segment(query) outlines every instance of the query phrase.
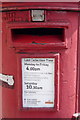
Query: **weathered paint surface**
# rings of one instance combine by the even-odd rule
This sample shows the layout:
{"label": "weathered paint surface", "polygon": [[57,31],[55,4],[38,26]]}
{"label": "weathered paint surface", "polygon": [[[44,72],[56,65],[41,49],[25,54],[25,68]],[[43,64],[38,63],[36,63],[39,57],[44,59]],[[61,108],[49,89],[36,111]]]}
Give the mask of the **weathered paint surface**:
{"label": "weathered paint surface", "polygon": [[[49,0],[40,0],[42,1],[36,0],[22,0],[24,1],[20,0],[14,0],[14,2],[48,2],[53,2],[53,0],[47,1]],[[79,2],[79,0],[59,0],[61,1],[57,0],[54,0],[54,2]],[[1,0],[1,2],[13,2],[12,0]]]}
{"label": "weathered paint surface", "polygon": [[[71,118],[73,114],[74,114],[76,109],[75,105],[76,99],[76,85],[77,65],[77,56],[78,26],[78,12],[76,12],[66,11],[69,5],[69,9],[71,5],[71,4],[67,3],[67,7],[65,3],[39,3],[41,4],[35,3],[22,3],[22,5],[21,9],[23,9],[23,11],[20,10],[16,11],[7,11],[3,12],[2,17],[3,17],[2,30],[3,31],[2,38],[2,62],[3,64],[2,73],[12,75],[14,76],[15,84],[14,88],[12,89],[5,87],[2,88],[2,92],[3,96],[2,95],[3,103],[2,101],[3,113],[3,118]],[[58,96],[56,101],[58,106],[57,105],[57,109],[50,111],[46,109],[47,110],[30,110],[21,108],[21,78],[21,70],[20,66],[22,57],[28,57],[32,58],[38,57],[42,57],[46,58],[46,56],[51,57],[57,53],[58,53],[60,57],[58,60],[59,68],[55,68],[59,70],[58,75],[58,79],[59,77],[58,85],[56,81],[55,83],[57,92]],[[54,31],[58,29],[59,29],[64,32],[57,32],[53,35],[47,35],[42,34],[41,37],[38,32],[39,35],[25,34],[25,32],[19,31],[19,29],[26,30],[23,28],[31,28],[29,29],[38,28],[46,28],[44,29],[51,28],[49,29],[54,28]],[[30,9],[34,9],[46,8],[45,11],[45,22],[32,22],[31,19],[30,13]],[[65,11],[62,11],[62,9],[59,9],[59,11],[54,11],[55,5],[58,6],[66,6],[66,7]],[[18,5],[20,5],[20,3],[7,3],[2,6],[8,7]],[[78,5],[77,3],[73,4],[72,2],[72,6],[76,7],[78,10]],[[24,6],[26,6],[27,10],[25,12],[24,10]],[[30,7],[29,9],[27,8]],[[10,30],[13,29],[12,31]]]}
{"label": "weathered paint surface", "polygon": [[[0,69],[1,74],[2,72],[2,20],[0,20]],[[0,99],[1,97],[0,102],[0,118],[2,118],[2,87],[0,87]],[[0,19],[2,18],[2,13],[0,13]]]}
{"label": "weathered paint surface", "polygon": [[[78,64],[77,67],[78,65],[77,70],[77,93],[76,106],[76,112],[79,113],[80,111],[80,12],[79,15],[79,24],[78,28],[79,26],[78,30],[79,28],[78,37]],[[80,1],[79,3],[79,9],[80,7]]]}
{"label": "weathered paint surface", "polygon": [[[80,112],[80,100],[79,102],[80,98],[80,73],[79,75],[80,71],[80,67],[79,69],[79,73],[78,71],[79,77],[78,75],[79,79],[78,77],[79,83],[79,89],[78,94],[79,92],[78,103],[78,112]],[[80,40],[80,13],[79,15],[79,42]],[[79,67],[80,65],[80,56],[79,58]],[[79,46],[79,50],[80,52],[80,48]],[[79,4],[79,6],[80,6],[80,5]],[[80,45],[80,44],[79,43],[79,45]]]}

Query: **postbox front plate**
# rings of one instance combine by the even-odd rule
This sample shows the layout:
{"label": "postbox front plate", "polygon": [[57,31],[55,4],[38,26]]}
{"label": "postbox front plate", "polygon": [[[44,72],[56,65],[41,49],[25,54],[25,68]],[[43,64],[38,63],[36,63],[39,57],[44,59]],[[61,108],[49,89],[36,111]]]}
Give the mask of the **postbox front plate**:
{"label": "postbox front plate", "polygon": [[[2,56],[2,60],[1,61],[3,66],[3,70],[1,65],[1,67],[0,67],[3,74],[7,75],[13,75],[15,83],[13,89],[4,88],[1,88],[3,94],[2,97],[4,102],[2,102],[2,109],[3,114],[2,117],[9,118],[63,118],[71,118],[73,114],[75,111],[76,105],[75,107],[76,99],[76,87],[77,63],[77,58],[78,30],[78,22],[79,14],[76,12],[79,11],[79,7],[77,3],[58,3],[54,2],[48,3],[50,2],[40,3],[23,2],[19,3],[4,3],[6,2],[2,3],[1,9],[3,10],[2,15],[3,22],[2,23],[2,40],[0,44],[2,49],[1,52]],[[23,67],[23,71],[25,69],[25,65],[22,66],[22,60],[24,60],[24,58],[36,58],[45,58],[43,59],[50,58],[56,61],[54,62],[56,63],[51,63],[53,67],[55,66],[54,74],[49,77],[50,78],[50,82],[52,82],[51,79],[53,75],[53,95],[54,99],[53,104],[55,106],[51,106],[48,110],[48,106],[45,110],[45,108],[29,108],[30,107],[29,103],[27,104],[23,104],[23,100],[24,84],[22,85],[23,84],[25,79],[23,79],[25,76],[22,77],[22,69]],[[32,21],[31,11],[33,10],[44,10],[45,13],[40,13],[39,15],[34,13],[34,21]],[[46,71],[50,69],[51,69],[50,72],[52,72],[51,66],[49,69],[49,66],[46,70]],[[43,20],[41,16],[45,15]],[[39,86],[43,85],[41,82]],[[31,77],[31,72],[29,72],[29,73]],[[30,96],[26,96],[27,99]],[[44,106],[44,104],[39,106]],[[45,82],[45,84],[49,84],[47,83]],[[28,72],[27,70],[26,75]],[[45,32],[42,31],[45,30]],[[51,87],[50,90],[52,90]],[[34,30],[34,35],[33,33]],[[32,107],[32,103],[31,106]]]}

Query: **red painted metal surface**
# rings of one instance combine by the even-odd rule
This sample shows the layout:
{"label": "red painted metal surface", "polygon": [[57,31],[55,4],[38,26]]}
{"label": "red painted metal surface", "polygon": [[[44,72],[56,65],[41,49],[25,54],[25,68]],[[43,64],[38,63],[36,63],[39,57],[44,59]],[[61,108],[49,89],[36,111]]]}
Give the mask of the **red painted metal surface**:
{"label": "red painted metal surface", "polygon": [[[50,1],[46,0],[40,0],[42,1],[36,0],[22,0],[24,1],[20,0],[14,0],[14,2],[67,2],[71,3],[69,2],[79,2],[79,0],[64,0],[66,1],[62,0],[53,0],[55,1],[51,0]],[[1,2],[13,2],[12,0],[1,0]]]}
{"label": "red painted metal surface", "polygon": [[[0,20],[0,73],[2,73],[2,20]],[[0,118],[2,118],[2,87],[0,87],[0,99],[1,97],[0,102]],[[0,13],[0,18],[2,18],[2,13]]]}
{"label": "red painted metal surface", "polygon": [[[53,2],[52,1],[53,5],[49,2],[42,2],[44,3],[38,2],[33,3],[35,2],[26,2],[26,3],[25,5],[24,2],[19,2],[15,1],[17,2],[2,2],[3,8],[0,9],[4,11],[12,10],[16,10],[27,9],[32,9],[30,8],[35,9],[37,5],[39,10],[40,9],[42,8],[43,9],[49,9],[50,10],[51,9],[65,11],[63,10],[77,11],[79,10],[80,12],[80,8],[78,8],[78,4],[75,0],[75,2],[68,2],[68,1],[64,3],[63,2],[64,5],[61,4],[63,3],[59,2],[58,1],[58,5],[57,2]],[[26,4],[27,4],[28,7],[26,7]],[[35,5],[32,5],[33,4]]]}
{"label": "red painted metal surface", "polygon": [[[78,112],[80,112],[80,74],[79,73],[80,73],[80,67],[79,67],[79,72],[78,72],[79,88],[78,89],[79,91],[78,91],[79,97],[78,97]],[[80,41],[80,13],[79,13],[79,41]],[[79,66],[80,66],[80,56],[79,56]],[[79,51],[80,51],[80,44],[79,44]],[[80,2],[79,2],[79,8],[80,8]],[[78,53],[79,54],[79,52]],[[80,43],[80,42],[79,42]]]}
{"label": "red painted metal surface", "polygon": [[[2,63],[3,67],[2,69],[2,73],[12,75],[14,76],[15,83],[13,88],[9,88],[5,85],[6,86],[2,88],[2,101],[3,99],[2,106],[3,118],[72,118],[72,116],[75,112],[76,108],[75,101],[76,103],[76,87],[77,65],[77,56],[78,26],[78,12],[74,12],[68,11],[71,7],[71,5],[77,9],[75,10],[79,10],[78,7],[78,3],[66,3],[35,3],[5,3],[4,2],[3,7],[5,7],[5,11],[3,8],[2,19],[3,17],[2,30],[3,31],[2,38]],[[25,110],[21,108],[21,101],[22,97],[21,92],[21,80],[22,82],[21,76],[21,72],[20,61],[22,57],[28,57],[32,58],[36,57],[51,57],[51,58],[55,56],[55,54],[59,54],[59,58],[56,64],[59,64],[59,66],[55,72],[59,71],[58,72],[57,76],[58,76],[59,81],[55,79],[56,89],[57,92],[55,93],[56,97],[56,108],[54,113],[54,108],[52,111],[44,110]],[[45,21],[43,22],[32,22],[31,19],[31,15],[30,13],[31,9],[43,9],[41,8],[45,9]],[[32,28],[38,29],[34,32],[41,30],[45,29],[43,28],[48,29],[48,30],[45,34],[43,33],[39,34],[39,31],[37,35],[32,33],[32,31],[29,32],[28,29],[34,29]],[[55,34],[51,34],[48,31],[53,30]],[[13,7],[10,13],[10,7],[12,6]],[[16,10],[13,11],[14,7],[15,5]],[[25,31],[29,33],[27,35]],[[55,4],[56,6],[56,11],[55,8]],[[63,9],[63,5],[64,7],[64,12]],[[25,7],[26,5],[26,9],[25,11]],[[27,14],[26,16],[24,15]]]}
{"label": "red painted metal surface", "polygon": [[[80,12],[79,14],[79,23],[78,30],[79,28],[78,35],[78,63],[77,67],[78,65],[77,70],[77,93],[76,106],[76,111],[77,113],[80,112],[80,51],[79,53],[80,49]],[[79,3],[79,9],[80,7],[80,1]]]}

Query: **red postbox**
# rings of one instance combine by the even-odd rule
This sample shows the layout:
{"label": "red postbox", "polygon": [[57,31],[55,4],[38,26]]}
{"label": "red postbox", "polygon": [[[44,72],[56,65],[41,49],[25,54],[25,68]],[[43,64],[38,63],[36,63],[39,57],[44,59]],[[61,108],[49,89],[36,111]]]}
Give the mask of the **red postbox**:
{"label": "red postbox", "polygon": [[3,3],[2,6],[2,66],[2,70],[0,74],[0,79],[2,82],[2,109],[2,118],[72,118],[77,111],[78,107],[76,108],[77,95],[76,91],[77,91],[77,56],[78,34],[78,18],[79,12],[78,3],[56,3]]}

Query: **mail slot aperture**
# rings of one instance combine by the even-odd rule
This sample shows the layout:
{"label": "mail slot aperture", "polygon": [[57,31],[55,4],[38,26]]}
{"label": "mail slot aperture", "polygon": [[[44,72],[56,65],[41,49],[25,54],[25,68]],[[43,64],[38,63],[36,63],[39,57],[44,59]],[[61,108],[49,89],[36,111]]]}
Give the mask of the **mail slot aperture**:
{"label": "mail slot aperture", "polygon": [[[13,42],[23,42],[24,41],[26,43],[30,43],[34,42],[41,43],[53,43],[64,42],[64,29],[62,28],[27,28],[25,29],[14,29],[12,30],[13,34]],[[21,37],[23,39],[18,39]]]}

